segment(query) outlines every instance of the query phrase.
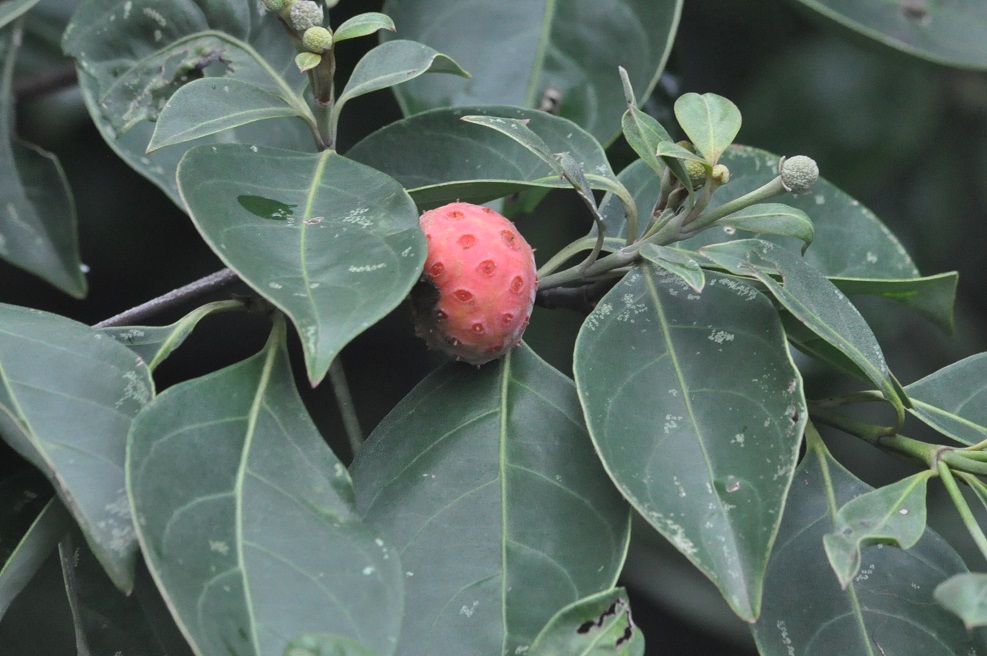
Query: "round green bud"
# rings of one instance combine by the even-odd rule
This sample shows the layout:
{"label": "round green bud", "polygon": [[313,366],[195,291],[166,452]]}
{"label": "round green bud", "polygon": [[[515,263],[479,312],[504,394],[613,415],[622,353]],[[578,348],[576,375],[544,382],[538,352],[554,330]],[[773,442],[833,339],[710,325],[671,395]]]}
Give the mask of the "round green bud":
{"label": "round green bud", "polygon": [[783,160],[780,166],[780,176],[785,189],[796,194],[804,194],[809,192],[819,176],[819,168],[814,160],[806,156],[799,155]]}
{"label": "round green bud", "polygon": [[289,16],[293,28],[299,33],[303,33],[310,28],[314,26],[321,25],[324,19],[323,10],[321,6],[312,0],[297,0],[291,7]]}
{"label": "round green bud", "polygon": [[717,164],[712,167],[711,175],[713,180],[719,185],[723,185],[730,181],[730,171],[725,165]]}
{"label": "round green bud", "polygon": [[690,142],[686,140],[682,140],[675,143],[677,145],[687,150],[692,153],[696,152],[695,146]]}
{"label": "round green bud", "polygon": [[683,165],[689,177],[693,187],[694,188],[704,185],[706,180],[706,168],[701,162],[694,160],[685,160]]}
{"label": "round green bud", "polygon": [[267,10],[275,13],[279,13],[283,11],[289,3],[289,0],[263,0],[263,4]]}
{"label": "round green bud", "polygon": [[326,28],[319,26],[314,26],[307,29],[303,34],[302,41],[305,48],[312,53],[319,54],[326,52],[331,48],[333,41],[332,33]]}

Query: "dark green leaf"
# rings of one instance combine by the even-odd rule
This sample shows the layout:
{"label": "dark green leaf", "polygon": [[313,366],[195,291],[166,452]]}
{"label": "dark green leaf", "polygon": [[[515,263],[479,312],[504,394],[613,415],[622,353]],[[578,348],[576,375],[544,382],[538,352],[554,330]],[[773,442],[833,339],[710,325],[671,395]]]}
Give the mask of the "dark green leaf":
{"label": "dark green leaf", "polygon": [[644,636],[632,621],[630,605],[625,591],[621,588],[616,588],[577,601],[562,609],[547,623],[527,652],[526,656],[643,656],[645,647]]}
{"label": "dark green leaf", "polygon": [[689,285],[695,292],[701,292],[705,284],[705,276],[701,267],[694,259],[685,252],[651,243],[646,243],[641,248],[639,252],[642,258],[657,265],[679,277]]}
{"label": "dark green leaf", "polygon": [[978,627],[987,626],[987,574],[966,572],[954,575],[939,585],[935,590],[934,595],[937,602],[961,619],[968,630]]}
{"label": "dark green leaf", "polygon": [[761,656],[800,656],[899,655],[950,656],[979,653],[987,647],[983,634],[966,632],[958,620],[933,602],[933,590],[944,578],[967,570],[961,558],[947,542],[928,528],[919,542],[908,551],[879,545],[863,552],[861,571],[850,583],[847,590],[842,589],[827,561],[822,537],[834,529],[835,508],[872,489],[840,466],[819,443],[810,449],[798,469],[785,508],[785,515],[767,571],[763,610],[753,630]]}
{"label": "dark green leaf", "polygon": [[603,298],[581,327],[574,356],[576,381],[590,432],[610,475],[634,507],[719,587],[730,606],[742,617],[753,621],[760,608],[762,578],[795,464],[806,412],[800,376],[790,359],[778,316],[769,300],[747,284],[728,277],[710,277],[699,295],[678,277],[650,265],[640,265]]}
{"label": "dark green leaf", "polygon": [[291,317],[301,337],[310,380],[314,384],[321,380],[341,347],[400,304],[420,275],[426,250],[415,204],[394,179],[328,150],[316,155],[231,144],[196,147],[188,152],[177,173],[182,196],[196,225],[216,254],[248,284]]}
{"label": "dark green leaf", "polygon": [[[41,278],[63,291],[78,298],[85,297],[87,288],[80,259],[75,208],[62,168],[54,155],[14,137],[14,112],[12,86],[14,68],[21,32],[17,27],[0,34],[0,157],[0,258]],[[6,4],[0,7],[1,16]]]}
{"label": "dark green leaf", "polygon": [[925,471],[904,479],[893,484],[876,489],[856,497],[841,507],[833,519],[834,531],[824,536],[824,545],[827,557],[842,586],[845,590],[860,570],[862,547],[878,544],[892,545],[905,549],[911,548],[922,536],[926,528],[926,494],[927,482],[933,472]]}
{"label": "dark green leaf", "polygon": [[909,278],[896,280],[888,279],[833,278],[830,280],[844,293],[850,295],[871,295],[892,300],[910,308],[931,321],[950,336],[953,332],[953,309],[958,281],[957,272],[949,272],[930,276]]}
{"label": "dark green leaf", "polygon": [[136,353],[144,360],[151,371],[180,346],[197,325],[201,319],[212,313],[242,308],[243,304],[238,301],[218,301],[201,306],[176,322],[166,326],[126,326],[101,328],[101,330]]}
{"label": "dark green leaf", "polygon": [[394,541],[405,569],[406,604],[399,653],[458,654],[521,654],[558,608],[612,586],[623,562],[629,533],[629,508],[609,482],[586,434],[573,384],[522,344],[502,360],[477,368],[451,362],[428,377],[379,424],[351,466],[358,502],[366,518]]}
{"label": "dark green leaf", "polygon": [[308,107],[295,96],[294,103],[271,91],[237,79],[209,78],[195,80],[177,89],[164,105],[156,122],[147,151],[151,152],[163,147],[193,140],[253,122],[272,118],[296,116],[315,122]]}
{"label": "dark green leaf", "polygon": [[415,41],[403,40],[396,40],[383,43],[364,55],[356,65],[344,89],[332,109],[331,119],[334,133],[342,109],[346,102],[359,96],[405,83],[426,73],[447,73],[467,78],[471,75],[464,70],[451,58],[429,47]]}
{"label": "dark green leaf", "polygon": [[470,81],[436,77],[422,78],[395,90],[406,115],[440,107],[503,104],[537,108],[545,97],[561,98],[557,105],[561,115],[580,125],[602,142],[609,142],[617,134],[621,114],[626,108],[617,69],[621,65],[628,69],[631,82],[644,99],[649,95],[664,67],[677,28],[682,4],[681,0],[600,0],[574,3],[536,2],[505,4],[483,0],[387,0],[382,10],[397,23],[402,37],[418,40],[452,56],[474,75]]}
{"label": "dark green leaf", "polygon": [[[869,326],[853,305],[826,277],[789,250],[766,241],[752,239],[701,247],[700,253],[733,274],[756,277],[791,314],[813,332],[845,355],[881,390],[889,401],[898,402],[897,393],[881,349]],[[781,275],[782,285],[775,281],[772,275]]]}
{"label": "dark green leaf", "polygon": [[63,577],[76,627],[77,639],[85,646],[78,653],[95,655],[182,656],[191,652],[168,613],[146,569],[140,564],[133,594],[125,595],[115,589],[91,551],[74,537],[61,543]]}
{"label": "dark green leaf", "polygon": [[[145,153],[161,109],[172,94],[187,82],[201,78],[235,79],[284,96],[300,92],[308,79],[294,65],[295,50],[280,23],[258,2],[218,2],[211,0],[185,0],[162,3],[155,0],[83,0],[66,30],[63,41],[66,52],[76,58],[82,95],[91,116],[107,143],[124,161],[167,193],[181,207],[175,173],[186,146]],[[289,118],[246,124],[204,139],[211,143],[231,141],[304,150],[315,149],[311,130],[303,121]]]}
{"label": "dark green leaf", "polygon": [[374,653],[358,642],[336,635],[320,633],[321,634],[308,634],[292,640],[285,650],[283,656],[376,656]]}
{"label": "dark green leaf", "polygon": [[401,563],[390,547],[361,522],[353,507],[352,488],[345,469],[329,450],[310,419],[295,389],[285,350],[283,325],[260,354],[216,373],[171,387],[150,405],[135,421],[128,450],[128,488],[138,521],[138,532],[146,560],[184,631],[199,654],[235,653],[243,656],[281,654],[292,637],[311,632],[332,632],[364,642],[382,656],[392,653],[400,621],[402,594]]}
{"label": "dark green leaf", "polygon": [[368,35],[381,30],[395,31],[395,26],[391,18],[384,14],[376,12],[368,12],[353,16],[337,27],[333,34],[333,40],[336,42]]}
{"label": "dark green leaf", "polygon": [[972,445],[987,440],[987,353],[981,353],[963,359],[905,387],[907,393],[912,402],[911,413],[943,434],[965,444]]}
{"label": "dark green leaf", "polygon": [[24,534],[14,549],[5,560],[0,568],[0,617],[2,617],[16,596],[21,592],[72,526],[71,516],[57,498],[53,498],[44,507]]}
{"label": "dark green leaf", "polygon": [[464,116],[485,116],[526,121],[527,128],[541,139],[551,154],[567,152],[590,177],[590,182],[595,189],[614,184],[615,177],[602,148],[594,138],[569,121],[540,111],[504,106],[487,106],[429,111],[391,124],[370,135],[347,152],[347,156],[389,174],[402,183],[420,206],[436,206],[453,201],[484,202],[528,188],[568,188],[570,184],[559,176],[556,168],[521,144],[491,129],[462,121]]}
{"label": "dark green leaf", "polygon": [[[636,203],[639,217],[639,235],[640,235],[652,213],[660,193],[660,177],[642,160],[637,160],[620,172],[617,178],[629,192]],[[608,192],[600,203],[600,211],[606,226],[605,235],[610,238],[624,238],[626,234],[626,224],[623,205],[615,195]],[[595,226],[589,234],[596,235]]]}
{"label": "dark green leaf", "polygon": [[3,0],[0,4],[0,29],[15,19],[26,12],[39,2],[39,0]]}
{"label": "dark green leaf", "polygon": [[716,164],[724,150],[732,144],[741,127],[741,113],[733,102],[721,96],[711,93],[702,94],[686,93],[677,99],[674,106],[675,116],[683,130],[696,148],[710,164]]}
{"label": "dark green leaf", "polygon": [[851,30],[914,56],[942,64],[964,68],[987,69],[987,51],[983,46],[983,27],[987,22],[987,6],[977,0],[950,0],[935,2],[924,0],[900,0],[896,2],[862,3],[856,0],[797,0],[804,5]]}
{"label": "dark green leaf", "polygon": [[[805,212],[813,222],[815,234],[812,246],[805,254],[805,262],[827,276],[850,278],[897,279],[916,278],[920,274],[904,248],[878,218],[858,202],[820,177],[810,194],[802,195],[785,194],[777,200]],[[726,151],[720,161],[731,170],[730,182],[718,189],[712,198],[709,210],[762,186],[777,176],[778,157],[765,151],[735,145]],[[709,229],[681,244],[695,251],[702,245],[735,239],[733,230]],[[767,241],[786,243],[784,238],[766,237]]]}
{"label": "dark green leaf", "polygon": [[803,254],[812,242],[814,234],[813,223],[804,211],[779,203],[764,203],[749,206],[720,220],[716,221],[715,226],[729,226],[746,231],[767,235],[775,235],[795,238],[804,242]]}
{"label": "dark green leaf", "polygon": [[117,586],[127,592],[132,586],[137,546],[124,484],[125,441],[133,418],[153,397],[153,385],[146,364],[127,348],[87,326],[56,315],[0,304],[0,434],[12,447],[49,477],[65,504],[86,535],[86,539]]}

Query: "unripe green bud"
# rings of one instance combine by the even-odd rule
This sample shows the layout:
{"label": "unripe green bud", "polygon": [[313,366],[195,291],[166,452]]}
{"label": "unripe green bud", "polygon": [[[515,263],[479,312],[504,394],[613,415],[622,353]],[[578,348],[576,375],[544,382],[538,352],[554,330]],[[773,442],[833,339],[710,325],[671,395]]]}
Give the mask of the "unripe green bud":
{"label": "unripe green bud", "polygon": [[331,48],[333,41],[332,33],[326,28],[319,26],[314,26],[307,29],[304,33],[302,40],[304,47],[309,51],[313,53],[320,54],[326,52]]}
{"label": "unripe green bud", "polygon": [[279,13],[284,10],[289,3],[290,0],[263,0],[263,4],[267,10],[275,13]]}
{"label": "unripe green bud", "polygon": [[324,19],[324,15],[322,7],[312,0],[298,0],[291,6],[290,13],[290,20],[292,25],[296,32],[303,33],[310,28],[314,26],[321,25]]}
{"label": "unripe green bud", "polygon": [[711,176],[714,181],[719,185],[723,185],[730,181],[730,171],[725,165],[717,164],[712,167]]}
{"label": "unripe green bud", "polygon": [[780,176],[785,189],[796,194],[804,194],[809,192],[819,176],[819,168],[814,160],[806,156],[799,155],[782,161],[780,168]]}
{"label": "unripe green bud", "polygon": [[706,168],[701,162],[694,160],[684,160],[684,168],[690,179],[691,183],[694,188],[704,185],[706,180]]}
{"label": "unripe green bud", "polygon": [[675,143],[677,145],[692,153],[696,152],[695,146],[690,142],[686,140],[682,140]]}

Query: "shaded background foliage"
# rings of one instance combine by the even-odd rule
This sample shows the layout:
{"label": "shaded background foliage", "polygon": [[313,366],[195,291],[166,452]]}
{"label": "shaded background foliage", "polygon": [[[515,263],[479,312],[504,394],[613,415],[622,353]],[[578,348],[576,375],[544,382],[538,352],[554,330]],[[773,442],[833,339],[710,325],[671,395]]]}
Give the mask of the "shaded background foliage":
{"label": "shaded background foliage", "polygon": [[[987,76],[918,61],[875,43],[857,39],[788,1],[723,0],[713,3],[687,2],[667,71],[645,108],[670,126],[671,100],[686,91],[714,92],[735,100],[745,120],[737,141],[783,154],[811,154],[828,179],[871,208],[903,242],[923,274],[954,269],[960,271],[956,335],[948,339],[921,318],[879,302],[858,303],[880,338],[891,366],[903,380],[913,380],[958,359],[986,349],[987,293],[981,254],[987,229]],[[90,324],[221,267],[184,213],[110,151],[89,120],[77,89],[69,84],[56,93],[38,94],[39,87],[73,69],[60,53],[60,31],[75,7],[73,0],[44,0],[28,15],[25,47],[15,76],[19,136],[59,155],[78,208],[82,261],[96,263],[88,274],[89,296],[85,302],[74,300],[10,265],[0,262],[0,300],[47,310]],[[651,654],[755,654],[748,630],[730,612],[713,586],[652,531],[640,531],[635,537],[621,582],[630,588],[635,618],[647,634]],[[370,429],[443,358],[428,351],[413,333],[404,304],[345,348],[343,358],[365,430]],[[246,329],[244,315],[208,317],[186,345],[158,369],[159,387],[208,372],[254,354],[264,342],[267,324],[256,319],[255,330]],[[39,644],[32,609],[58,596],[57,553],[0,624],[0,643],[22,645],[21,655],[69,653],[58,645],[72,644],[71,625],[50,619],[63,613],[45,614],[45,644]],[[554,192],[534,215],[519,217],[518,226],[542,253],[550,253],[587,230],[590,220],[571,193]],[[571,374],[571,342],[582,318],[566,311],[537,309],[525,341],[560,370]],[[381,93],[355,99],[341,126],[340,151],[401,114],[391,94]],[[833,453],[870,484],[883,485],[912,471],[850,440],[835,440]],[[313,390],[301,379],[298,386],[323,435],[339,437],[336,453],[349,453],[329,386]],[[981,557],[970,549],[948,512],[936,513],[938,496],[930,497],[930,521],[975,565]],[[368,40],[339,51],[340,89],[353,65],[372,42]],[[381,2],[342,2],[334,17],[381,9]],[[632,159],[633,152],[620,140],[608,149],[616,171]],[[0,473],[18,470],[18,460],[1,446]],[[158,319],[163,323],[177,319],[185,308]]]}

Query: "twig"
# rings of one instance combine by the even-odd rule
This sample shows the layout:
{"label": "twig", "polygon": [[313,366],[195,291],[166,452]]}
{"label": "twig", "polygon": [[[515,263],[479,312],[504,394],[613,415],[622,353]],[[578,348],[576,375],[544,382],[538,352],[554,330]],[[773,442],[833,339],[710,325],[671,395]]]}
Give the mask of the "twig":
{"label": "twig", "polygon": [[230,285],[240,280],[238,275],[230,269],[226,268],[180,287],[107,319],[94,325],[97,328],[128,325],[139,321],[181,304],[194,297],[206,294]]}
{"label": "twig", "polygon": [[353,455],[355,456],[362,445],[364,438],[355,407],[349,388],[340,357],[337,355],[330,366],[328,374],[335,397],[342,416],[345,432]]}
{"label": "twig", "polygon": [[537,291],[535,304],[548,309],[556,309],[561,308],[571,310],[585,314],[589,314],[596,306],[599,301],[616,282],[616,278],[577,287],[556,287]]}

